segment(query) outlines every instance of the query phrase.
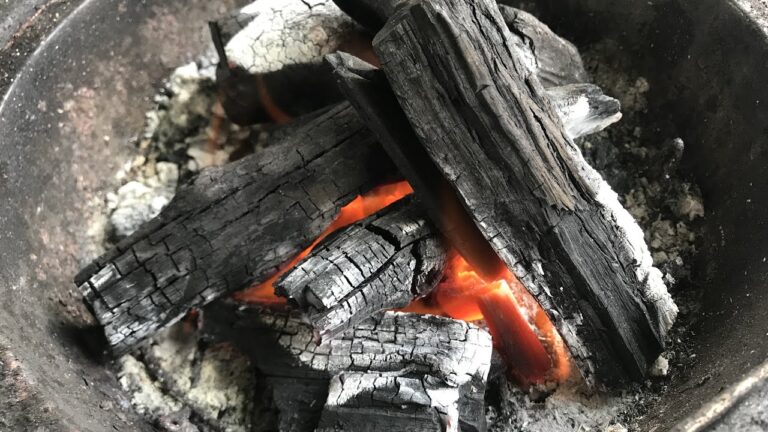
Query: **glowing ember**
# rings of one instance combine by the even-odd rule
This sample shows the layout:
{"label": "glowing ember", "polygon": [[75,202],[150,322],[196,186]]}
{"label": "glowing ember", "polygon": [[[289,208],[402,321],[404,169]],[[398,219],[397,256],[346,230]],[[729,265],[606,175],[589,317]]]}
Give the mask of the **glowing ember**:
{"label": "glowing ember", "polygon": [[511,272],[507,270],[499,279],[487,281],[478,275],[463,257],[454,252],[448,263],[444,278],[428,298],[417,301],[404,310],[412,312],[438,314],[468,321],[485,320],[497,349],[509,365],[510,376],[522,385],[542,384],[548,382],[564,382],[570,375],[570,361],[563,342],[547,315]]}
{"label": "glowing ember", "polygon": [[[447,316],[466,321],[485,320],[492,335],[496,348],[508,363],[510,377],[525,386],[550,382],[564,382],[570,374],[570,361],[562,340],[544,311],[510,271],[505,268],[501,275],[494,276],[494,280],[485,280],[459,253],[452,251],[447,265],[444,278],[427,298],[416,300],[403,311]],[[280,303],[286,300],[275,295],[273,284],[282,275],[310,253],[316,245],[333,232],[371,215],[413,192],[407,181],[378,187],[354,200],[342,208],[336,219],[311,245],[283,267],[278,273],[263,283],[236,294],[235,298],[241,301],[259,303]]]}
{"label": "glowing ember", "polygon": [[412,193],[413,189],[406,181],[396,183],[379,186],[364,195],[360,195],[341,209],[337,217],[312,244],[280,269],[277,274],[260,284],[235,294],[234,299],[241,301],[255,303],[284,303],[285,299],[274,295],[274,282],[288,270],[292,268],[312,251],[314,247],[330,234],[337,230],[367,217]]}

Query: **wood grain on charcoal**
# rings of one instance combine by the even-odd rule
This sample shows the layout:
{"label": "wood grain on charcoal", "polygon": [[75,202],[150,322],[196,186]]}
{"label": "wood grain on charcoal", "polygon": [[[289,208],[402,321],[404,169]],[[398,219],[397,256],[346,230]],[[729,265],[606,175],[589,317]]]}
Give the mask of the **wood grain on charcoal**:
{"label": "wood grain on charcoal", "polygon": [[590,79],[577,48],[570,42],[559,36],[546,25],[529,13],[506,5],[497,5],[503,19],[511,33],[511,40],[515,45],[520,44],[530,51],[536,73],[543,86],[547,88],[571,84],[588,83]]}
{"label": "wood grain on charcoal", "polygon": [[[498,274],[496,254],[464,210],[451,186],[420,144],[382,72],[364,61],[346,53],[334,53],[325,57],[332,68],[342,91],[368,126],[372,129],[387,152],[407,178],[431,217],[440,227],[441,231],[472,265],[486,275]],[[621,118],[618,101],[603,95],[599,87],[589,84],[579,84],[553,88],[548,90],[560,112],[563,122],[570,126],[567,133],[578,136],[599,131]]]}
{"label": "wood grain on charcoal", "polygon": [[[486,415],[475,406],[484,392],[492,351],[490,335],[484,330],[471,324],[442,317],[392,312],[377,314],[331,341],[318,345],[313,330],[296,310],[237,305],[231,302],[217,302],[207,307],[204,331],[219,340],[230,340],[242,351],[253,358],[262,375],[273,382],[272,389],[276,394],[284,394],[283,384],[292,383],[294,407],[278,405],[281,430],[313,430],[292,427],[298,419],[296,409],[319,422],[324,405],[329,412],[322,416],[349,424],[357,424],[361,415],[370,416],[366,421],[378,424],[395,419],[389,417],[410,397],[407,409],[418,415],[419,424],[434,424],[425,414],[425,408],[436,409],[444,420],[449,417],[455,421],[457,415]],[[482,419],[465,417],[461,420],[469,425],[482,425]],[[301,386],[312,389],[314,395],[306,396],[298,391]],[[390,383],[378,393],[378,388],[370,387],[375,383]],[[354,412],[344,409],[358,403],[361,409]],[[353,377],[349,384],[344,386],[343,377]],[[400,398],[386,403],[388,396]],[[324,385],[325,394],[316,393]]]}
{"label": "wood grain on charcoal", "polygon": [[[551,87],[590,82],[589,78],[577,48],[570,42],[560,37],[545,24],[529,13],[507,5],[498,5],[504,21],[510,30],[510,41],[515,49],[520,50],[525,63],[533,70],[535,70],[544,87]],[[374,34],[380,31],[387,21],[396,11],[414,3],[414,0],[334,0],[338,7]]]}
{"label": "wood grain on charcoal", "polygon": [[373,42],[391,86],[422,144],[445,177],[454,187],[466,210],[498,254],[547,311],[560,332],[587,381],[610,384],[624,377],[641,378],[663,349],[665,336],[677,312],[651,259],[639,228],[598,174],[587,165],[567,134],[540,82],[513,47],[510,35],[494,2],[487,0],[438,0],[418,3],[395,14]]}
{"label": "wood grain on charcoal", "polygon": [[177,320],[192,307],[199,307],[218,297],[269,277],[283,264],[309,245],[331,222],[340,208],[356,196],[385,181],[394,171],[385,154],[348,104],[342,104],[302,125],[268,148],[229,165],[205,170],[190,183],[180,188],[175,198],[158,217],[81,271],[75,281],[83,292],[85,300],[104,329],[110,345],[116,354],[124,353],[157,330]]}
{"label": "wood grain on charcoal", "polygon": [[439,233],[425,215],[420,205],[411,197],[407,197],[367,218],[339,231],[314,248],[310,254],[275,283],[276,293],[292,299],[304,312],[306,317],[323,340],[327,341],[380,311],[405,307],[415,298],[431,291],[441,278],[447,255]]}
{"label": "wood grain on charcoal", "polygon": [[482,274],[493,276],[500,272],[500,263],[496,254],[472,221],[470,215],[461,207],[460,202],[453,189],[422,146],[381,71],[353,56],[343,53],[328,55],[326,60],[332,66],[341,90],[356,109],[363,120],[376,135],[387,152],[414,189],[432,220],[436,223],[451,245],[457,249]]}

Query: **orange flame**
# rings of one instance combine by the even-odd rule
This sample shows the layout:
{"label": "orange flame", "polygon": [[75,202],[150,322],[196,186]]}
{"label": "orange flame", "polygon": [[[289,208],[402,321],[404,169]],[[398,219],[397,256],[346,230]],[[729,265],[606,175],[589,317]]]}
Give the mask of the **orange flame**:
{"label": "orange flame", "polygon": [[[485,320],[497,349],[509,366],[510,377],[523,385],[543,384],[549,382],[564,382],[570,375],[570,359],[564,344],[557,331],[545,312],[525,289],[512,272],[505,268],[502,273],[489,281],[480,276],[464,258],[452,250],[446,268],[444,278],[427,298],[417,300],[402,311],[446,316],[467,321]],[[368,193],[359,196],[341,209],[338,216],[314,242],[270,278],[262,283],[235,294],[236,300],[254,303],[284,303],[285,299],[274,295],[274,282],[311,252],[315,246],[333,232],[369,216],[412,193],[412,188],[406,181],[376,187]]]}
{"label": "orange flame", "polygon": [[412,312],[437,314],[467,321],[485,320],[496,347],[509,366],[510,376],[522,385],[544,384],[548,382],[564,382],[570,375],[570,360],[564,344],[549,318],[533,297],[528,293],[511,271],[507,270],[498,279],[490,281],[484,280],[459,253],[453,253],[446,267],[445,276],[428,298],[416,301],[404,310]]}
{"label": "orange flame", "polygon": [[335,231],[367,217],[412,193],[413,189],[405,180],[396,183],[381,185],[362,195],[358,195],[353,201],[341,208],[339,213],[335,219],[311,245],[286,264],[274,275],[262,283],[235,294],[234,298],[240,301],[254,303],[284,303],[285,299],[274,295],[274,282],[286,272],[295,266],[298,262],[309,254],[314,248],[318,244],[329,235]]}

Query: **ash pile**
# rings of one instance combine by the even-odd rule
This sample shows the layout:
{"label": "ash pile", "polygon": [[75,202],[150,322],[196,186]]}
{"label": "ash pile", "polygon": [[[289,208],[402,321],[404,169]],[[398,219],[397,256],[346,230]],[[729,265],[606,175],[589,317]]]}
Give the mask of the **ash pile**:
{"label": "ash pile", "polygon": [[668,290],[688,276],[696,238],[694,220],[704,215],[698,189],[682,180],[676,168],[684,145],[673,139],[651,152],[639,144],[639,126],[619,119],[641,121],[647,82],[620,80],[587,61],[590,70],[621,102],[593,83],[577,49],[527,12],[485,0],[386,1],[260,0],[211,25],[213,46],[199,61],[176,69],[147,119],[147,129],[138,144],[141,154],[128,165],[130,181],[108,199],[113,245],[75,278],[86,302],[104,331],[134,405],[164,430],[420,430],[624,430],[649,378],[668,374],[669,342],[678,309]]}

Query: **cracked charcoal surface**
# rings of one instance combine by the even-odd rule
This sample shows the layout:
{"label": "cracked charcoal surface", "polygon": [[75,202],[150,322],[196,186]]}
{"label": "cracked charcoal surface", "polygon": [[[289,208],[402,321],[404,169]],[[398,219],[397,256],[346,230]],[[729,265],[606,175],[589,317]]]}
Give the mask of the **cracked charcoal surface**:
{"label": "cracked charcoal surface", "polygon": [[257,154],[223,168],[211,168],[181,188],[175,198],[158,217],[82,271],[75,280],[104,329],[109,342],[115,353],[124,353],[158,329],[180,318],[189,308],[204,305],[222,294],[244,288],[273,274],[278,267],[311,243],[335,217],[339,208],[361,193],[380,183],[389,170],[381,151],[348,105],[341,105],[289,134],[283,140]]}
{"label": "cracked charcoal surface", "polygon": [[459,396],[457,388],[447,389],[434,388],[423,380],[418,379],[359,373],[345,373],[334,376],[331,380],[328,397],[316,431],[353,431],[358,430],[373,431],[428,431],[443,432],[445,422],[458,422],[458,414],[454,410]]}
{"label": "cracked charcoal surface", "polygon": [[[491,344],[489,332],[474,325],[444,317],[392,312],[381,313],[332,340],[318,346],[312,329],[296,311],[283,311],[254,306],[239,306],[220,302],[210,307],[212,332],[223,337],[239,337],[237,347],[255,358],[259,367],[266,373],[296,375],[296,371],[312,371],[310,375],[327,377],[347,371],[372,372],[387,372],[402,376],[414,376],[431,375],[452,386],[462,386],[476,376],[486,377],[490,364]],[[264,350],[263,346],[275,346],[291,358],[287,363],[272,350]],[[260,337],[265,345],[260,346],[251,339]]]}
{"label": "cracked charcoal surface", "polygon": [[[454,417],[460,412],[467,415],[480,412],[474,404],[477,397],[468,393],[483,392],[491,358],[491,341],[488,332],[473,325],[443,317],[387,312],[360,324],[329,343],[317,345],[311,326],[304,323],[297,312],[253,306],[238,306],[233,303],[217,302],[207,308],[206,331],[218,340],[231,339],[235,345],[254,359],[262,374],[281,384],[293,380],[295,385],[302,383],[306,388],[325,389],[324,393],[309,398],[303,406],[283,406],[283,417],[296,410],[307,413],[310,418],[313,411],[319,417],[321,405],[310,408],[306,404],[316,404],[316,399],[321,396],[325,401],[330,378],[339,374],[365,375],[365,381],[382,377],[397,377],[426,383],[431,406],[438,405],[452,409]],[[460,388],[464,402],[460,401],[458,407],[440,394]],[[367,387],[359,387],[360,395],[347,388],[347,395],[362,401],[371,390]],[[275,385],[276,398],[282,390],[280,386]]]}
{"label": "cracked charcoal surface", "polygon": [[277,293],[291,298],[300,306],[322,339],[326,341],[379,311],[406,307],[415,297],[428,293],[441,279],[446,257],[444,246],[437,231],[426,217],[422,209],[411,196],[369,217],[340,231],[316,247],[312,253],[275,283]]}

